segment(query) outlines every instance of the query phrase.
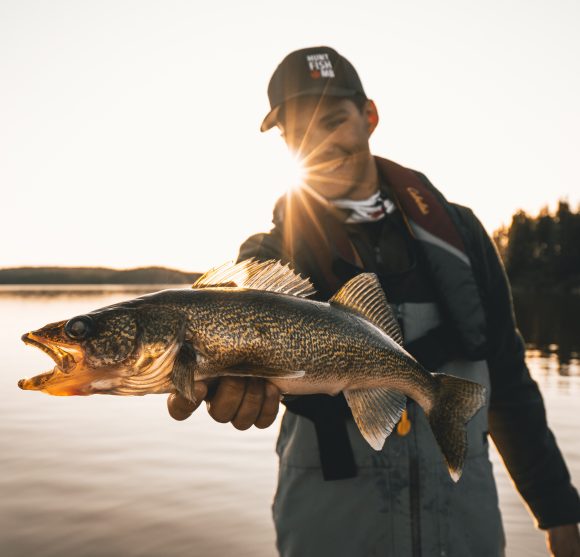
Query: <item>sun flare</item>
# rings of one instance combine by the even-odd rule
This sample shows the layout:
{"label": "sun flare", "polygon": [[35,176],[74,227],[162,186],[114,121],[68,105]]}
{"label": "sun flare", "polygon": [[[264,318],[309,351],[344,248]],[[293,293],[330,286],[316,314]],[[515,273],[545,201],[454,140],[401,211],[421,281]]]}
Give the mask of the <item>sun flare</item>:
{"label": "sun flare", "polygon": [[303,185],[306,175],[306,169],[303,160],[294,153],[288,152],[287,156],[284,159],[284,165],[281,169],[280,176],[285,176],[285,180],[287,185],[287,190],[291,190],[299,188]]}

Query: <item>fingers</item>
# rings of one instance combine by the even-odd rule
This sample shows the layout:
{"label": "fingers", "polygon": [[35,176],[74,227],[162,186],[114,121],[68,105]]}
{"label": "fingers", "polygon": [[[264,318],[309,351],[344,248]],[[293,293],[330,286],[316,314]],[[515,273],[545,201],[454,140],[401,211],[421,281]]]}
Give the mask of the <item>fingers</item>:
{"label": "fingers", "polygon": [[181,421],[187,419],[198,407],[205,398],[207,394],[207,385],[202,381],[196,381],[194,385],[194,394],[196,402],[195,403],[189,400],[178,393],[170,394],[167,400],[167,405],[170,416],[176,420]]}
{"label": "fingers", "polygon": [[176,420],[182,421],[188,418],[197,408],[202,400],[207,399],[207,406],[208,412],[213,419],[221,423],[231,422],[238,430],[245,430],[254,425],[261,429],[269,427],[275,420],[279,408],[280,394],[278,390],[272,383],[259,378],[222,377],[217,384],[215,391],[208,395],[208,385],[202,381],[196,381],[194,385],[195,404],[178,393],[172,394],[168,397],[167,403],[169,414]]}
{"label": "fingers", "polygon": [[226,423],[232,421],[241,405],[246,389],[246,379],[238,377],[222,377],[219,383],[216,391],[210,402],[208,402],[208,412],[213,419],[221,423]]}
{"label": "fingers", "polygon": [[274,421],[279,410],[280,398],[280,393],[276,386],[266,380],[265,385],[265,396],[259,416],[255,421],[255,426],[261,429],[269,427]]}
{"label": "fingers", "polygon": [[245,430],[254,425],[260,428],[265,428],[271,425],[275,419],[279,408],[279,391],[274,385],[262,379],[233,377],[222,377],[215,394],[208,403],[208,413],[217,421],[223,423],[231,422],[238,430]]}
{"label": "fingers", "polygon": [[251,378],[247,380],[245,393],[236,414],[232,420],[232,424],[236,429],[245,430],[252,426],[255,422],[260,414],[265,397],[265,382],[260,379]]}

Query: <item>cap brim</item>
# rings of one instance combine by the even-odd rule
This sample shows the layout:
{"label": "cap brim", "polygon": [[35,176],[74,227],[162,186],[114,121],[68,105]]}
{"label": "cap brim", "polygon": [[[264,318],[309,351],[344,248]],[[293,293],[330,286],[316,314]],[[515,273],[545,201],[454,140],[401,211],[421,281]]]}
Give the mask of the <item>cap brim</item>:
{"label": "cap brim", "polygon": [[[284,102],[297,98],[305,96],[313,96],[350,97],[360,92],[355,90],[328,86],[322,92],[319,88],[302,91],[300,93],[287,97]],[[260,131],[263,132],[267,131],[274,127],[278,122],[278,112],[283,103],[281,103],[273,108],[266,116],[261,124]]]}
{"label": "cap brim", "polygon": [[273,108],[266,116],[261,124],[260,131],[263,132],[267,131],[274,127],[277,123],[278,117],[277,119],[279,109],[281,105],[280,105]]}

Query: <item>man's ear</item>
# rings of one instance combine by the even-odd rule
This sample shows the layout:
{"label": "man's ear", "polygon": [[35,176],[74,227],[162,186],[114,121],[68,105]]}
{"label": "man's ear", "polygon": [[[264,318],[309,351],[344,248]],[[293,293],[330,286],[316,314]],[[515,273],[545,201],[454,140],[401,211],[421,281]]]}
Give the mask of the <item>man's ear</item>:
{"label": "man's ear", "polygon": [[368,99],[365,109],[365,113],[367,118],[368,125],[369,137],[373,133],[379,122],[379,118],[378,111],[374,102],[375,101]]}

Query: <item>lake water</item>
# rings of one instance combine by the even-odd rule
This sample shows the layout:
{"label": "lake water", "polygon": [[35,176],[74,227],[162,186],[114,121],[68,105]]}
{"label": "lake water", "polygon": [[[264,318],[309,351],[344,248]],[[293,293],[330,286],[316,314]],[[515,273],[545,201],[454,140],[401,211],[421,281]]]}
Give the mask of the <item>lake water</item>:
{"label": "lake water", "polygon": [[[143,288],[82,286],[78,288],[36,287],[19,288],[4,286],[0,288],[0,349],[3,357],[0,380],[0,556],[4,557],[99,557],[274,556],[274,533],[269,513],[278,469],[274,451],[277,424],[266,430],[237,431],[232,426],[214,423],[203,408],[185,422],[176,422],[166,414],[166,396],[128,397],[53,397],[17,389],[17,380],[52,368],[49,358],[40,351],[24,345],[19,339],[23,332],[133,296]],[[528,363],[544,394],[549,420],[568,463],[575,485],[580,485],[580,424],[577,406],[580,393],[580,301],[576,298],[517,300],[520,326],[529,341]],[[493,456],[508,544],[507,557],[530,557],[546,555],[543,533],[534,529],[532,521],[494,452]]]}

